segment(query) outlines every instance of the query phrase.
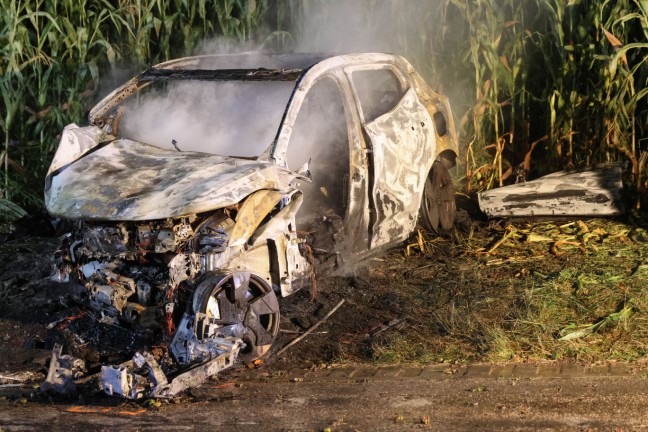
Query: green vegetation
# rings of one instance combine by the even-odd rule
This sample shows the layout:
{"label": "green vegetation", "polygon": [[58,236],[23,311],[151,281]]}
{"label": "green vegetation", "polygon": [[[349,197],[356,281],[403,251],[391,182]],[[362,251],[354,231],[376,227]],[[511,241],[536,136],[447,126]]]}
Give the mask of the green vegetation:
{"label": "green vegetation", "polygon": [[267,0],[171,1],[149,0],[139,1],[73,0],[0,0],[0,128],[2,139],[2,177],[0,197],[31,208],[41,204],[44,176],[58,143],[58,136],[66,124],[85,122],[85,115],[96,100],[111,88],[100,88],[100,84],[110,86],[151,65],[168,59],[188,55],[207,37],[218,35],[242,41],[251,40],[258,32],[268,9]]}
{"label": "green vegetation", "polygon": [[[423,12],[418,2],[395,0],[361,0],[369,8],[390,7],[390,18],[404,31],[393,36],[394,49],[405,54],[434,86],[450,95],[459,121],[463,150],[460,172],[468,192],[493,187],[513,179],[513,171],[521,166],[536,175],[564,168],[614,160],[629,161],[631,169],[627,180],[638,201],[648,190],[648,4],[647,0],[440,0]],[[306,0],[214,0],[184,1],[136,0],[30,1],[0,0],[0,117],[2,176],[0,197],[30,209],[40,204],[43,178],[57,144],[57,136],[67,123],[84,121],[85,114],[98,97],[123,78],[156,62],[190,54],[206,39],[220,35],[256,46],[280,48],[295,40],[315,36],[298,24],[314,11],[329,8],[328,19],[333,19],[337,3]],[[364,17],[368,30],[372,32],[371,17]]]}
{"label": "green vegetation", "polygon": [[[468,191],[501,185],[520,165],[536,174],[612,160],[628,160],[632,167],[629,183],[645,194],[648,184],[646,179],[648,152],[648,2],[639,0],[570,0],[450,0],[439,2],[439,21],[423,15],[414,25],[422,30],[419,37],[401,41],[405,51],[423,63],[419,67],[431,77],[431,81],[454,96],[453,102],[466,104],[454,114],[461,116],[461,135],[464,140],[466,185]],[[416,8],[413,4],[394,2],[395,16],[416,17],[415,11],[402,11],[403,7]]]}
{"label": "green vegetation", "polygon": [[[397,252],[404,256],[398,266],[370,270],[369,283],[378,293],[377,304],[398,304],[398,316],[406,317],[408,325],[398,331],[387,332],[372,342],[371,355],[375,361],[389,363],[408,362],[531,361],[569,359],[582,361],[635,360],[644,357],[648,351],[648,247],[648,232],[644,229],[610,221],[590,220],[561,224],[547,223],[501,226],[493,225],[489,229],[458,237],[453,241],[435,239],[425,242],[424,253],[411,252],[419,246]],[[391,314],[373,319],[391,320]]]}

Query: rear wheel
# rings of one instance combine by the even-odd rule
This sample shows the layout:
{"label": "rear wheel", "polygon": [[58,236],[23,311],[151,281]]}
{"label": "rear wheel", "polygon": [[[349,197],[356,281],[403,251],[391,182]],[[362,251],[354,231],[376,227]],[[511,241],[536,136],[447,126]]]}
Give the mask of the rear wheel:
{"label": "rear wheel", "polygon": [[442,162],[436,160],[432,167],[425,182],[419,217],[419,221],[427,230],[439,233],[443,230],[447,231],[453,229],[456,212],[456,208],[453,183],[448,170]]}

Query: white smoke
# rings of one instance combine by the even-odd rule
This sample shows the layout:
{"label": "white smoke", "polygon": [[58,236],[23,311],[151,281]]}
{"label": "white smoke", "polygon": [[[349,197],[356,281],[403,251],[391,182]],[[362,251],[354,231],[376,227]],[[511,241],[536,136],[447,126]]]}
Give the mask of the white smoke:
{"label": "white smoke", "polygon": [[151,90],[140,96],[127,100],[120,130],[120,136],[165,148],[233,156],[251,157],[260,155],[274,140],[284,111],[294,86],[294,82],[266,82],[236,81],[224,82],[202,81],[171,81],[162,86],[151,85]]}
{"label": "white smoke", "polygon": [[[294,82],[237,82],[177,81],[160,85],[156,82],[147,90],[125,102],[126,111],[122,119],[121,134],[126,137],[166,148],[173,148],[173,140],[179,149],[238,156],[258,156],[271,144],[276,134]],[[435,19],[438,6],[436,0],[421,1],[389,0],[343,0],[309,1],[293,2],[293,16],[300,18],[289,29],[294,44],[291,49],[300,52],[335,53],[366,52],[391,52],[403,54],[415,65],[420,59],[407,55],[417,53],[415,46],[424,35],[422,27],[428,20]],[[256,47],[251,42],[241,43],[229,38],[217,38],[202,42],[196,49],[196,54],[218,54],[248,51]],[[242,61],[218,64],[222,68],[272,68],[273,64],[262,64],[261,57],[249,56]],[[321,128],[319,123],[314,123],[311,129],[315,131]]]}

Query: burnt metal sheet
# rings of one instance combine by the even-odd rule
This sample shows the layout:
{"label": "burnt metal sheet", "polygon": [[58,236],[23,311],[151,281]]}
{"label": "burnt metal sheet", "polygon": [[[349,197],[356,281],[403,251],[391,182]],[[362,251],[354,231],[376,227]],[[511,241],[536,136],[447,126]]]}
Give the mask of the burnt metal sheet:
{"label": "burnt metal sheet", "polygon": [[251,69],[222,69],[214,70],[196,69],[186,70],[166,69],[152,68],[139,75],[139,80],[143,82],[147,82],[169,80],[193,80],[216,81],[296,81],[303,72],[303,69],[267,69],[263,68]]}
{"label": "burnt metal sheet", "polygon": [[[262,221],[271,211],[285,196],[277,191],[265,190],[261,190],[254,193],[245,200],[238,212],[235,225],[232,232],[229,246],[241,246],[246,243]],[[285,227],[291,220],[280,219]]]}
{"label": "burnt metal sheet", "polygon": [[85,370],[85,362],[81,359],[68,355],[62,355],[62,346],[56,343],[52,351],[51,360],[49,367],[48,374],[45,381],[41,385],[41,390],[46,391],[53,391],[60,394],[69,395],[73,394],[76,390],[75,379],[82,375]]}
{"label": "burnt metal sheet", "polygon": [[623,214],[625,210],[623,204],[622,192],[623,188],[622,179],[623,167],[620,162],[571,171],[561,171],[527,182],[503,187],[479,193],[478,196],[480,209],[490,217],[539,217],[562,216],[610,216]]}
{"label": "burnt metal sheet", "polygon": [[48,176],[80,158],[97,147],[106,136],[105,132],[96,126],[80,127],[75,124],[70,124],[64,128],[59,145],[48,170]]}
{"label": "burnt metal sheet", "polygon": [[[170,60],[154,66],[155,69],[191,70],[198,69],[221,70],[225,68],[237,67],[243,69],[257,68],[278,69],[305,69],[331,56],[320,54],[264,54],[256,52],[248,53],[205,55],[188,57]],[[93,124],[108,113],[118,104],[126,98],[150,84],[150,82],[142,81],[138,76],[133,78],[104,97],[96,106],[92,108],[88,116],[89,121]]]}
{"label": "burnt metal sheet", "polygon": [[[53,215],[75,219],[124,220],[142,220],[161,219],[199,213],[236,204],[248,195],[260,189],[277,190],[287,192],[291,190],[290,183],[296,175],[274,164],[192,152],[180,152],[163,149],[125,139],[118,139],[61,170],[58,174],[51,175],[50,185],[45,192],[45,200],[48,211]],[[72,129],[69,133],[78,133],[79,129]]]}
{"label": "burnt metal sheet", "polygon": [[[210,358],[170,380],[162,370],[155,357],[148,352],[136,353],[132,362],[115,366],[109,365],[102,366],[100,383],[105,393],[112,396],[119,396],[130,399],[141,399],[147,397],[172,398],[187,388],[200,385],[210,377],[225,369],[232,367],[235,362],[242,345],[240,340],[230,340],[215,337],[218,348]],[[136,372],[145,372],[145,376]]]}
{"label": "burnt metal sheet", "polygon": [[365,129],[371,141],[374,172],[373,199],[376,213],[371,242],[371,247],[378,247],[407,237],[415,228],[425,178],[432,164],[435,151],[435,140],[431,118],[425,107],[420,103],[414,90],[410,89],[393,110],[366,125]]}

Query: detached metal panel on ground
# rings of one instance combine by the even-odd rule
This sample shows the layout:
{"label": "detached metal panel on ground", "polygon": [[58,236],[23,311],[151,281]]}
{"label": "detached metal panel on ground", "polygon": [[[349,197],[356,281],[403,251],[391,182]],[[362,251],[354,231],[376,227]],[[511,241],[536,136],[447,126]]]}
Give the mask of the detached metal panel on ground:
{"label": "detached metal panel on ground", "polygon": [[488,217],[582,216],[610,216],[623,214],[625,210],[622,201],[622,180],[623,166],[619,163],[602,165],[573,171],[564,171],[551,174],[529,182],[498,188],[478,194],[480,208]]}

